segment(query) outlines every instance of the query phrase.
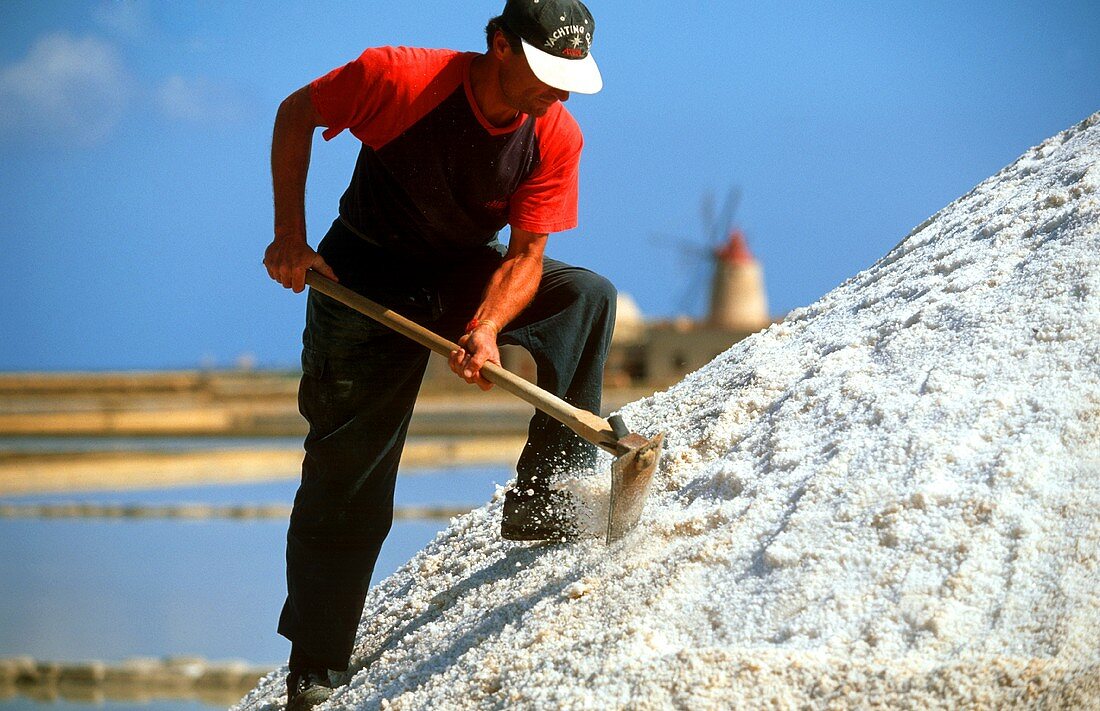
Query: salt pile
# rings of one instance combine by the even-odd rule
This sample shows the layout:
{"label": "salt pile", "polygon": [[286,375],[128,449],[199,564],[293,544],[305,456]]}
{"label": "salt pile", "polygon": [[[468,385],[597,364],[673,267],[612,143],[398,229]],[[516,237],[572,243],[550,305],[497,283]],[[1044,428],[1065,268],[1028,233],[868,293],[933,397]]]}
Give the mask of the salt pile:
{"label": "salt pile", "polygon": [[[626,407],[625,420],[646,433],[667,432],[666,456],[640,529],[609,549],[595,536],[571,544],[521,545],[498,540],[501,498],[458,520],[401,570],[377,586],[368,598],[353,665],[326,708],[399,709],[494,708],[818,708],[1100,707],[1100,180],[1100,113],[1040,145],[917,228],[889,254],[815,303],[740,344],[672,389]],[[274,708],[284,703],[283,672],[268,678],[239,705],[243,710]],[[606,460],[594,475],[570,483],[594,504],[606,484]]]}

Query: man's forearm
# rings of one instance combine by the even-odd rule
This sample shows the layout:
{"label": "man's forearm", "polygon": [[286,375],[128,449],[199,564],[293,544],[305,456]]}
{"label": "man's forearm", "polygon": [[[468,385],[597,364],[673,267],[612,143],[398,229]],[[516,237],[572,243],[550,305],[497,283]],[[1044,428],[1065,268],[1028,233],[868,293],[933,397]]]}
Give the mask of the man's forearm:
{"label": "man's forearm", "polygon": [[307,87],[292,94],[283,101],[277,114],[273,132],[271,155],[271,164],[274,200],[274,229],[276,239],[288,237],[305,239],[305,190],[310,161],[313,133],[317,126]]}
{"label": "man's forearm", "polygon": [[479,321],[491,321],[499,330],[512,321],[531,303],[537,291],[542,275],[542,256],[522,254],[512,257],[506,258],[492,276],[485,290],[482,302],[473,317]]}
{"label": "man's forearm", "polygon": [[305,209],[305,189],[314,130],[324,123],[311,102],[308,85],[293,93],[283,101],[277,113],[272,140],[271,161],[274,201],[274,238],[265,251],[263,262],[271,278],[297,293],[304,290],[307,270],[312,269],[333,280],[338,280],[334,272],[319,254],[308,245],[306,234]]}
{"label": "man's forearm", "polygon": [[480,369],[487,361],[500,365],[500,356],[497,341],[498,332],[516,318],[532,301],[537,291],[542,273],[542,249],[533,250],[523,249],[511,250],[499,267],[492,275],[485,289],[483,299],[466,334],[459,341],[459,348],[450,355],[449,362],[451,370],[470,383],[475,383],[483,389],[489,389],[492,385],[480,375]]}
{"label": "man's forearm", "polygon": [[496,332],[515,319],[533,300],[540,284],[543,267],[543,257],[548,237],[545,233],[534,233],[513,226],[508,252],[500,266],[492,275],[485,289],[482,301],[473,317],[479,321],[491,321]]}
{"label": "man's forearm", "polygon": [[480,305],[474,315],[475,323],[459,341],[459,348],[451,354],[449,361],[451,370],[470,383],[475,383],[484,390],[492,385],[480,376],[480,368],[487,362],[500,363],[496,334],[520,314],[534,299],[542,277],[543,256],[548,235],[530,232],[513,226],[508,251],[501,264],[489,279]]}

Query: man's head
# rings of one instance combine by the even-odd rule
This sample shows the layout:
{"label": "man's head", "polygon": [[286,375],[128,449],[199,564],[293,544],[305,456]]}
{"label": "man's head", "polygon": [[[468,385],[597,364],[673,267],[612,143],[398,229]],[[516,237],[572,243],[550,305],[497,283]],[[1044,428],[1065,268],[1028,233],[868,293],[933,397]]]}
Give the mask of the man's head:
{"label": "man's head", "polygon": [[529,68],[541,82],[560,91],[593,94],[602,89],[602,78],[590,51],[595,24],[590,11],[578,0],[507,0],[503,13],[489,21],[486,31],[490,52],[497,32],[502,32],[513,53],[525,55]]}

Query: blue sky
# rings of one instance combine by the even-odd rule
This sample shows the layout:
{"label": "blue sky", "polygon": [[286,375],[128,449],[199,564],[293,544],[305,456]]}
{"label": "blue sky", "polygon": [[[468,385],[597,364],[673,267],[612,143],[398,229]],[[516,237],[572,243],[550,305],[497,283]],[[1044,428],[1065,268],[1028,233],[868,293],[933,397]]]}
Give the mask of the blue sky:
{"label": "blue sky", "polygon": [[[574,96],[568,104],[586,134],[579,229],[551,237],[550,255],[598,270],[634,297],[647,315],[663,318],[703,303],[684,298],[695,271],[684,246],[706,243],[699,203],[708,192],[720,199],[736,184],[743,195],[736,219],[764,267],[772,310],[777,315],[813,301],[882,256],[920,222],[1039,142],[1100,109],[1100,4],[1093,2],[1017,2],[643,3],[591,0],[597,26],[594,48],[607,88],[596,96]],[[0,309],[0,370],[229,367],[244,353],[263,366],[296,365],[305,300],[268,280],[260,262],[272,230],[268,152],[273,115],[283,96],[372,45],[401,44],[481,50],[484,21],[502,8],[502,0],[274,3],[5,1],[0,6],[0,227],[8,278]],[[323,236],[354,163],[358,144],[346,134],[329,143],[315,142],[307,206],[311,243]]]}

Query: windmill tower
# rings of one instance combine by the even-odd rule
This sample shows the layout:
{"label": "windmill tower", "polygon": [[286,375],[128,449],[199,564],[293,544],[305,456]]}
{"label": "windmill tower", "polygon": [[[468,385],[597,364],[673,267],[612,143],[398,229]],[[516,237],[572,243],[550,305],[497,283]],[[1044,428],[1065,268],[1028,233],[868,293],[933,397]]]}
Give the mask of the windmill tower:
{"label": "windmill tower", "polygon": [[[719,213],[716,207],[713,193],[706,193],[701,202],[701,215],[707,239],[704,244],[681,239],[670,240],[678,245],[682,257],[695,264],[695,276],[689,280],[682,304],[690,311],[692,306],[698,306],[705,293],[709,296],[706,315],[701,324],[710,328],[727,331],[754,332],[770,324],[770,320],[763,280],[763,270],[750,251],[744,233],[735,225],[734,216],[740,201],[740,191],[735,188],[730,190]],[[704,285],[709,280],[709,292]]]}
{"label": "windmill tower", "polygon": [[711,286],[707,325],[715,328],[754,332],[768,325],[770,321],[763,281],[763,270],[750,251],[743,233],[739,228],[730,228],[725,242],[713,250],[714,269]]}
{"label": "windmill tower", "polygon": [[686,281],[680,314],[700,313],[703,300],[708,300],[705,316],[696,320],[684,315],[668,321],[656,321],[647,326],[646,338],[635,359],[635,377],[648,383],[660,385],[670,384],[711,361],[741,339],[771,324],[764,289],[762,268],[750,252],[743,232],[735,227],[734,216],[739,200],[739,191],[732,189],[719,213],[716,208],[713,194],[705,194],[700,205],[706,240],[663,237],[660,242],[677,249],[683,266],[692,269],[693,277]]}

